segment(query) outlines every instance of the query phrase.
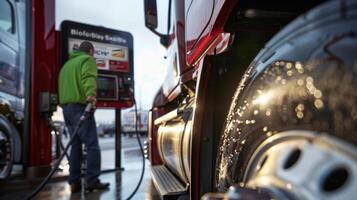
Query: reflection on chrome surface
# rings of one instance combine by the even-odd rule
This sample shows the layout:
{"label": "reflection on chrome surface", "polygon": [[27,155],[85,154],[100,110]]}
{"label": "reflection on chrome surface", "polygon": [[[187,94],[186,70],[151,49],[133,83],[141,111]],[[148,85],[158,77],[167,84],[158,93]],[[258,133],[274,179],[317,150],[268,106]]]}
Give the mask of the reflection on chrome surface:
{"label": "reflection on chrome surface", "polygon": [[193,111],[192,102],[185,108],[185,112],[181,113],[175,118],[168,120],[159,125],[157,138],[158,148],[159,153],[161,158],[166,166],[179,177],[180,177],[182,182],[189,183],[190,173],[190,159],[191,151],[190,144],[191,146],[192,123],[192,109]]}

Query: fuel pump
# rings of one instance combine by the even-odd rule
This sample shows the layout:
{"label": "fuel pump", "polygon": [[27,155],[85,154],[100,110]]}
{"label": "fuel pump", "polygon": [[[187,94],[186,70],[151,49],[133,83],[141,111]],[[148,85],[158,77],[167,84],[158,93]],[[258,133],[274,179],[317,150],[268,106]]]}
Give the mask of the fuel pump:
{"label": "fuel pump", "polygon": [[[94,47],[94,58],[96,62],[98,71],[97,84],[97,108],[110,108],[119,109],[132,107],[135,103],[135,111],[136,107],[134,95],[134,89],[133,38],[131,34],[127,32],[96,26],[70,21],[63,21],[61,27],[62,59],[62,63],[68,60],[69,53],[78,49],[80,44],[84,41],[88,41],[92,43]],[[145,160],[143,157],[143,168],[139,182],[137,186],[129,197],[128,200],[135,194],[142,180],[145,166]],[[139,138],[138,141],[141,151],[143,152]],[[120,135],[116,136],[116,140],[120,139]],[[116,114],[116,118],[121,116]]]}
{"label": "fuel pump", "polygon": [[[69,53],[78,50],[80,44],[84,41],[88,41],[92,43],[95,49],[94,56],[98,69],[97,84],[97,108],[113,108],[117,109],[130,107],[135,105],[135,111],[137,112],[134,95],[133,43],[133,38],[131,33],[91,25],[68,21],[64,21],[61,26],[61,56],[62,66],[68,59]],[[49,180],[57,169],[60,162],[67,153],[66,152],[71,144],[72,138],[77,132],[82,122],[87,118],[93,108],[89,103],[81,118],[81,121],[76,128],[68,144],[63,150],[62,154],[55,164],[52,170],[44,180],[26,199],[31,199],[40,191]],[[51,117],[56,108],[57,100],[57,95],[51,93],[45,92],[40,94],[40,100],[39,105],[41,114],[45,115],[48,120],[50,126],[55,129]],[[145,167],[145,159],[143,155],[143,159],[142,172],[138,184],[127,199],[131,199],[138,189],[142,181]],[[143,149],[137,132],[137,138],[142,154],[143,154]],[[84,188],[82,183],[82,195]],[[136,133],[138,128],[136,124]]]}
{"label": "fuel pump", "polygon": [[97,89],[97,97],[98,101],[96,105],[99,108],[116,108],[114,109],[127,108],[133,106],[134,100],[134,79],[133,56],[133,38],[130,33],[86,24],[69,21],[63,21],[61,27],[62,56],[62,63],[68,60],[69,53],[78,49],[81,42],[88,41],[92,43],[95,49],[94,56],[98,68]]}

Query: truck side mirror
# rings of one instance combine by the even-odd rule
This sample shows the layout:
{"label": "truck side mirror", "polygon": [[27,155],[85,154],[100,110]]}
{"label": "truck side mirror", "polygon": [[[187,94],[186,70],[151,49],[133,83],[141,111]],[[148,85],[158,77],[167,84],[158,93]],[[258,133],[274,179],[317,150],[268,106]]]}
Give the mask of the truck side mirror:
{"label": "truck side mirror", "polygon": [[[145,26],[151,31],[155,34],[160,37],[160,42],[166,49],[170,44],[170,38],[168,34],[163,34],[157,31],[156,29],[158,25],[157,5],[156,0],[144,0],[144,4]],[[170,16],[170,12],[171,0],[169,0],[168,15],[168,29],[170,26],[170,20],[171,22]]]}
{"label": "truck side mirror", "polygon": [[144,0],[144,5],[145,19],[145,23],[146,27],[152,30],[157,28],[158,24],[157,13],[157,5],[156,0]]}

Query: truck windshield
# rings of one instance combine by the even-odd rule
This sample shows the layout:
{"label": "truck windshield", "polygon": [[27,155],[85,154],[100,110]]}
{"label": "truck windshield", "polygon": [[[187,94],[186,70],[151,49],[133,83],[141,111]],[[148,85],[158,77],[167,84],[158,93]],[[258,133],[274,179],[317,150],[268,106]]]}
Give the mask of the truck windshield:
{"label": "truck windshield", "polygon": [[11,33],[13,32],[13,21],[12,19],[13,13],[11,5],[6,1],[0,1],[0,29],[4,30]]}

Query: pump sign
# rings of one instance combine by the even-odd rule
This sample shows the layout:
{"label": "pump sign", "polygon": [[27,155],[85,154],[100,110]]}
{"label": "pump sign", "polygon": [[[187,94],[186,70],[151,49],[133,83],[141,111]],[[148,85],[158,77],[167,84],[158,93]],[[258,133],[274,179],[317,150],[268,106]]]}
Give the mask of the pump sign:
{"label": "pump sign", "polygon": [[62,22],[62,63],[65,63],[68,59],[69,53],[78,50],[80,44],[84,41],[88,41],[92,43],[94,47],[94,58],[96,62],[98,70],[97,89],[98,107],[107,107],[120,108],[131,107],[133,104],[134,89],[133,64],[133,39],[131,33],[106,28],[68,21]]}

